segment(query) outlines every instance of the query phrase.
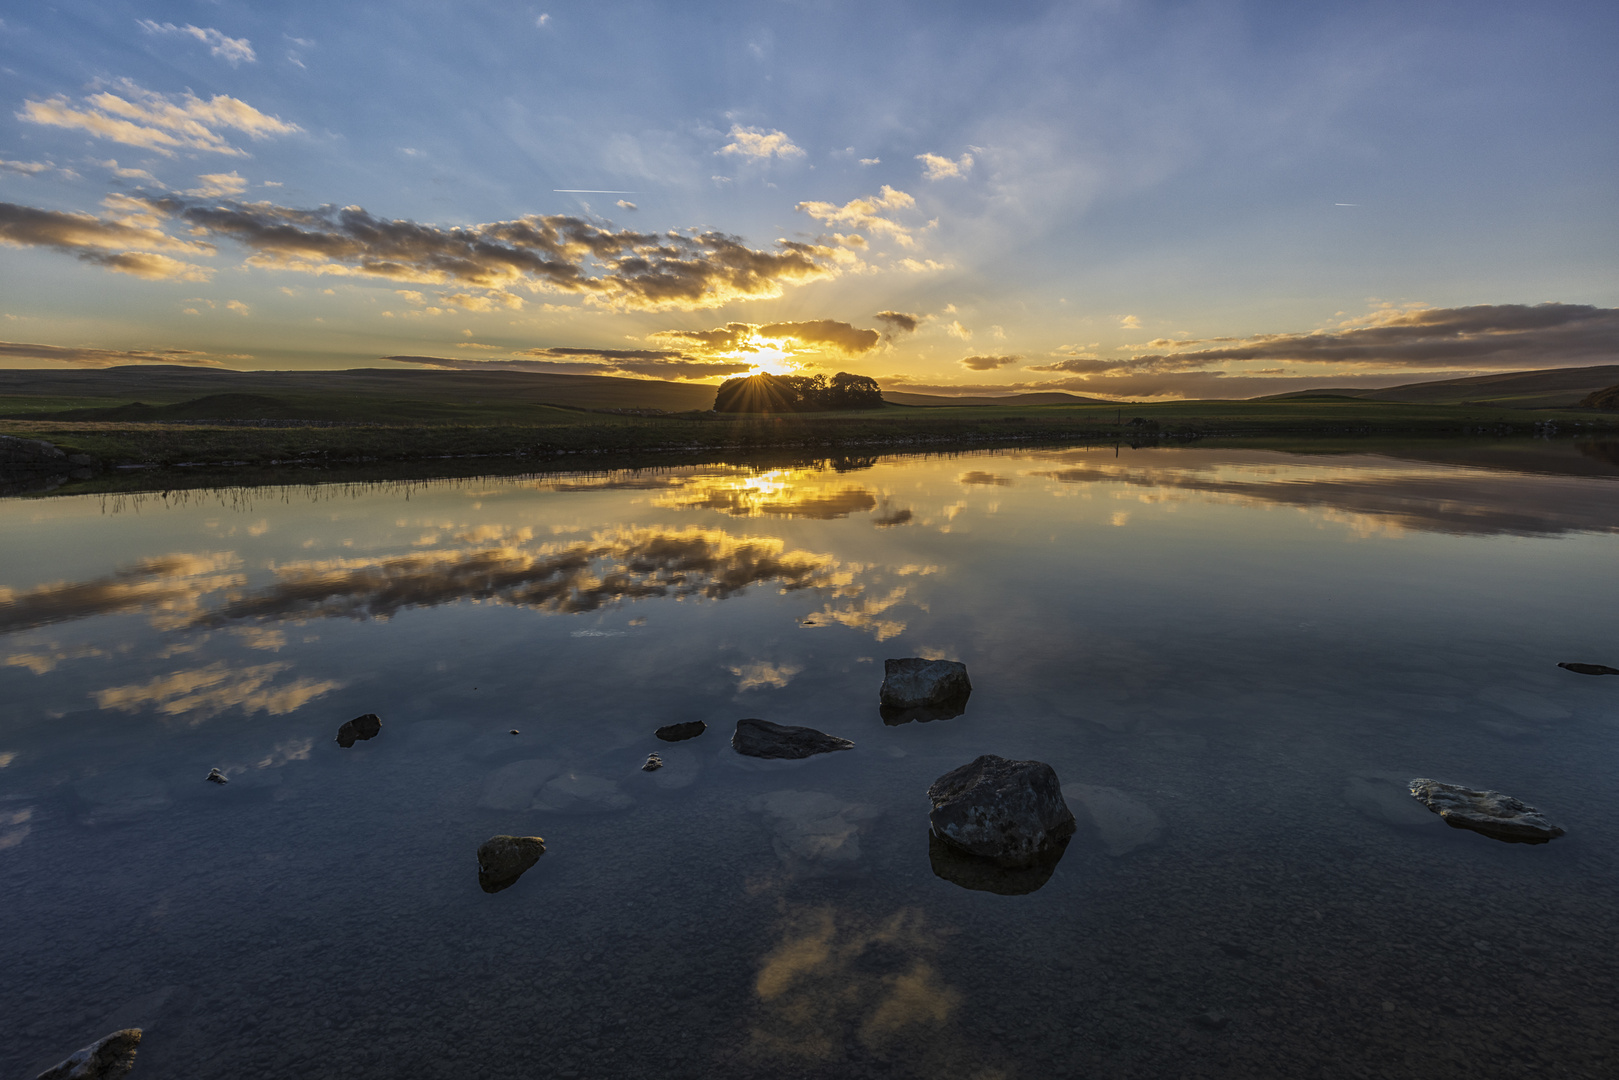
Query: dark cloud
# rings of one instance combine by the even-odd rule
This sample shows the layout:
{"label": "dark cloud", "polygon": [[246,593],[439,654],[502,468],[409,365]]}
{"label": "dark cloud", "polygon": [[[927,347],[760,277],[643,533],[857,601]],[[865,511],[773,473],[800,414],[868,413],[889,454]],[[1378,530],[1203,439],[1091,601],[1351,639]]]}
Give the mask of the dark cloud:
{"label": "dark cloud", "polygon": [[102,367],[147,364],[206,366],[222,366],[222,361],[202,352],[176,349],[150,351],[146,350],[114,350],[65,347],[24,343],[0,342],[0,357],[47,361],[89,367]]}
{"label": "dark cloud", "polygon": [[884,509],[873,515],[872,521],[876,526],[884,528],[909,524],[913,518],[913,511],[907,508],[895,509]]}
{"label": "dark cloud", "polygon": [[[0,244],[21,247],[46,247],[105,268],[152,280],[206,280],[214,270],[177,259],[162,252],[194,254],[213,254],[214,246],[198,241],[180,240],[163,232],[152,217],[136,205],[136,213],[107,219],[89,214],[43,210],[11,203],[0,203]],[[135,202],[119,195],[110,200],[121,210],[128,210]]]}
{"label": "dark cloud", "polygon": [[792,490],[763,494],[754,489],[734,484],[721,483],[714,485],[697,484],[675,496],[659,501],[660,505],[690,509],[709,509],[737,516],[773,516],[822,520],[842,519],[852,514],[873,510],[877,504],[875,496],[865,489],[852,487],[834,491],[808,489]]}
{"label": "dark cloud", "polygon": [[730,376],[751,370],[752,364],[745,361],[706,360],[652,350],[532,349],[519,353],[536,359],[514,360],[488,360],[410,355],[390,355],[379,359],[454,370],[476,371],[501,370],[558,374],[629,375],[690,380]]}
{"label": "dark cloud", "polygon": [[769,339],[787,339],[811,346],[824,346],[852,356],[871,350],[879,343],[880,336],[876,330],[857,328],[846,322],[823,319],[807,321],[761,324],[757,329],[758,336]]}
{"label": "dark cloud", "polygon": [[873,317],[889,326],[891,332],[912,333],[920,326],[921,317],[897,311],[880,311]]}
{"label": "dark cloud", "polygon": [[833,276],[833,249],[784,239],[773,252],[750,249],[737,237],[715,231],[650,233],[607,229],[582,218],[564,215],[531,215],[512,220],[456,228],[376,217],[358,206],[299,209],[268,204],[166,198],[143,200],[152,212],[175,218],[203,234],[232,239],[251,251],[250,265],[323,274],[354,274],[427,284],[462,284],[492,290],[527,287],[588,296],[617,307],[640,310],[701,309],[737,300],[779,297],[785,285]]}
{"label": "dark cloud", "polygon": [[966,368],[977,371],[993,370],[1017,363],[1021,357],[1014,355],[971,355],[961,359],[957,362]]}
{"label": "dark cloud", "polygon": [[1066,361],[1033,370],[1156,372],[1192,370],[1226,362],[1259,361],[1441,369],[1524,369],[1574,366],[1619,358],[1619,309],[1557,303],[1482,305],[1461,308],[1387,311],[1333,329],[1311,332],[1177,342],[1161,339],[1148,344],[1175,348],[1115,362],[1093,361],[1100,367],[1078,368]]}
{"label": "dark cloud", "polygon": [[134,612],[164,612],[183,620],[185,613],[196,609],[205,593],[241,583],[246,579],[233,571],[240,561],[228,554],[208,553],[200,554],[176,554],[150,558],[105,576],[81,582],[56,582],[21,592],[0,587],[0,634],[87,617]]}
{"label": "dark cloud", "polygon": [[957,482],[964,485],[975,486],[1013,486],[1013,481],[1005,477],[982,471],[969,471],[957,476]]}

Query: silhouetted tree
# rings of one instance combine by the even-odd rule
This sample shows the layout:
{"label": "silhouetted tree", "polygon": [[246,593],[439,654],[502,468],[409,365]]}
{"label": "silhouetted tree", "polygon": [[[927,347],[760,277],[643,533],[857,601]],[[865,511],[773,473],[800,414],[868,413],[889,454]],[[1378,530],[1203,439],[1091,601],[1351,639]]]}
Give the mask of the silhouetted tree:
{"label": "silhouetted tree", "polygon": [[803,376],[778,376],[765,373],[727,380],[718,390],[714,407],[717,412],[748,412],[769,413],[870,408],[880,408],[884,403],[876,380],[839,371],[829,381],[825,375]]}

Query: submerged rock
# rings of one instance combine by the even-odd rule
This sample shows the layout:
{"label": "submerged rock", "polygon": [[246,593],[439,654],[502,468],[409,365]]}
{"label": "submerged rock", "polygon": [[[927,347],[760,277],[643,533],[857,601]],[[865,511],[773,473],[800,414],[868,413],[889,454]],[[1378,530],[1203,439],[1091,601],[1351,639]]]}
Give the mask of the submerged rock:
{"label": "submerged rock", "polygon": [[695,738],[703,734],[706,730],[707,724],[703,721],[699,720],[662,726],[657,729],[654,734],[658,739],[668,742],[677,742]]}
{"label": "submerged rock", "polygon": [[519,877],[534,865],[545,851],[544,838],[497,835],[482,843],[477,852],[479,885],[487,893],[499,892],[515,883]]}
{"label": "submerged rock", "polygon": [[478,805],[486,809],[503,810],[520,810],[529,808],[537,791],[561,770],[561,763],[551,759],[527,759],[509,763],[494,771],[486,780]]}
{"label": "submerged rock", "polygon": [[1619,668],[1615,668],[1604,665],[1573,662],[1560,662],[1558,666],[1569,671],[1586,675],[1619,675]]}
{"label": "submerged rock", "polygon": [[137,1049],[143,1034],[140,1028],[129,1028],[114,1032],[75,1053],[55,1066],[39,1074],[36,1080],[115,1080],[128,1074],[134,1065]]}
{"label": "submerged rock", "polygon": [[205,778],[207,781],[221,785],[229,783],[228,777],[218,768],[213,768]]}
{"label": "submerged rock", "polygon": [[781,725],[759,719],[738,720],[731,744],[737,753],[752,757],[775,759],[799,759],[823,753],[854,748],[852,742],[808,727]]}
{"label": "submerged rock", "polygon": [[780,790],[751,799],[749,808],[767,816],[773,828],[772,847],[789,871],[802,876],[824,876],[850,872],[856,869],[861,857],[860,835],[866,824],[880,816],[881,810],[867,805],[849,803],[825,792]]}
{"label": "submerged rock", "polygon": [[616,782],[594,775],[569,772],[557,777],[539,790],[530,808],[535,809],[571,813],[598,813],[626,809],[634,804],[634,799],[622,791]]}
{"label": "submerged rock", "polygon": [[1030,760],[1011,760],[992,755],[985,755],[938,778],[927,791],[933,806],[929,820],[935,835],[961,851],[1011,866],[1030,865],[1038,861],[1050,848],[1071,836],[1076,828],[1075,818],[1064,801],[1057,776],[1049,764]]}
{"label": "submerged rock", "polygon": [[1062,786],[1062,795],[1072,804],[1077,802],[1093,823],[1097,834],[1109,856],[1120,857],[1138,848],[1154,844],[1163,834],[1163,822],[1151,808],[1121,791],[1112,788],[1075,783]]}
{"label": "submerged rock", "polygon": [[377,714],[365,714],[344,723],[338,730],[336,740],[342,748],[352,747],[356,741],[370,740],[380,733],[382,724]]}
{"label": "submerged rock", "polygon": [[1410,781],[1410,793],[1450,826],[1472,830],[1505,842],[1544,843],[1565,834],[1565,830],[1547,821],[1538,810],[1514,798],[1495,791],[1479,790],[1419,778]]}
{"label": "submerged rock", "polygon": [[662,768],[664,763],[661,757],[656,753],[651,753],[642,767],[642,771],[651,772]]}
{"label": "submerged rock", "polygon": [[1020,866],[1006,866],[992,859],[966,853],[946,842],[930,830],[928,836],[930,866],[937,877],[969,890],[984,891],[1002,895],[1027,895],[1047,884],[1069,843],[1066,839],[1050,845],[1031,863]]}
{"label": "submerged rock", "polygon": [[880,692],[881,713],[886,724],[897,725],[915,720],[922,721],[953,718],[964,713],[971,688],[965,665],[956,661],[903,658],[885,660],[885,675]]}

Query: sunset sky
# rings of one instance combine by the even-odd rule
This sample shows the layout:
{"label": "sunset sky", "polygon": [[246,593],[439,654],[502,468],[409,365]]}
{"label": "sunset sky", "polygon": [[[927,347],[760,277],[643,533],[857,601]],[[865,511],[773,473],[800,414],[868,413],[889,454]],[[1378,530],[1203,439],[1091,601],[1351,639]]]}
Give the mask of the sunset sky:
{"label": "sunset sky", "polygon": [[943,393],[1054,389],[1099,396],[1245,396],[1317,386],[1381,385],[1462,374],[1619,362],[1619,6],[1611,3],[700,3],[134,3],[70,0],[50,6],[0,2],[0,367],[196,362],[246,368],[515,364],[539,370],[709,380],[752,371],[856,371],[893,388]]}

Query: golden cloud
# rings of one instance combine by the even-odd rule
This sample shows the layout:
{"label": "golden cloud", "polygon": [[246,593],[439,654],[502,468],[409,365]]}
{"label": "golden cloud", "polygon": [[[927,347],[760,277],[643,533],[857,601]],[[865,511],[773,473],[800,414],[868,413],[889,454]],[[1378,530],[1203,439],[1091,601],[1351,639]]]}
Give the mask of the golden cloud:
{"label": "golden cloud", "polygon": [[806,152],[792,142],[788,136],[779,130],[769,130],[733,125],[729,133],[732,141],[715,153],[722,155],[731,155],[760,160],[767,160],[771,158],[795,158],[804,157]]}
{"label": "golden cloud", "polygon": [[104,91],[89,96],[78,107],[61,95],[45,101],[27,100],[17,118],[34,123],[84,131],[89,134],[172,156],[178,150],[197,150],[240,156],[245,153],[227,142],[222,131],[235,130],[255,140],[302,131],[298,126],[261,112],[238,99],[220,94],[206,101],[188,92],[173,97],[147,90],[126,79],[117,85],[119,93]]}
{"label": "golden cloud", "polygon": [[0,244],[18,247],[48,247],[105,268],[153,280],[206,280],[214,273],[213,269],[175,259],[161,252],[209,255],[215,251],[212,245],[196,240],[181,240],[162,231],[145,205],[125,196],[110,196],[106,202],[110,212],[106,218],[85,213],[44,210],[11,203],[0,203]]}
{"label": "golden cloud", "polygon": [[915,244],[911,230],[883,215],[891,212],[914,209],[915,197],[884,184],[878,195],[854,199],[841,206],[824,201],[808,201],[797,203],[796,209],[827,225],[840,225],[865,230],[872,234],[889,236],[903,246],[910,247]]}

